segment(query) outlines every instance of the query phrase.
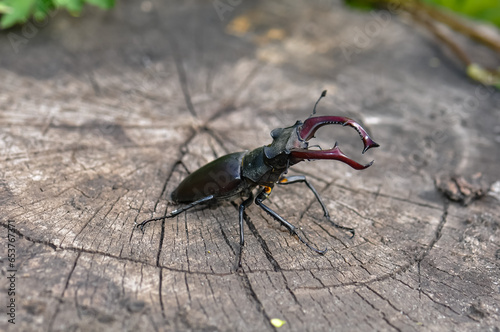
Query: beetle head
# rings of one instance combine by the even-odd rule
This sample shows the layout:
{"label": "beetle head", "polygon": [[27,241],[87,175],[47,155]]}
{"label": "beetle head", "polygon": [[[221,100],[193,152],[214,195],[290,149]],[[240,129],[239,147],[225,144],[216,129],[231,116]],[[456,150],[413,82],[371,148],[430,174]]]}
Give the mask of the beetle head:
{"label": "beetle head", "polygon": [[335,116],[326,116],[312,117],[316,112],[316,107],[320,100],[327,95],[325,89],[315,104],[312,115],[303,122],[297,121],[293,126],[285,128],[277,128],[271,131],[271,136],[274,142],[264,148],[265,155],[268,159],[275,159],[281,156],[286,156],[288,164],[292,165],[304,160],[329,159],[341,161],[356,169],[363,169],[369,167],[373,161],[365,165],[360,164],[346,156],[339,148],[336,143],[332,149],[326,150],[310,150],[308,142],[313,137],[317,130],[323,126],[333,124],[339,124],[343,126],[351,126],[359,133],[364,145],[363,154],[371,148],[379,146],[368,134],[362,126],[350,118]]}

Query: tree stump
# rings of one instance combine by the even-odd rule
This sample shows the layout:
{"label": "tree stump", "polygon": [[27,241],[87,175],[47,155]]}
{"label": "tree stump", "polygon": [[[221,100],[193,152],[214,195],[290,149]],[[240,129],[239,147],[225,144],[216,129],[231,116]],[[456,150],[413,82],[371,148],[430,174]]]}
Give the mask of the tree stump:
{"label": "tree stump", "polygon": [[[499,93],[469,81],[432,38],[390,12],[354,12],[333,1],[209,2],[119,1],[112,12],[90,10],[79,19],[60,12],[45,21],[2,32],[0,53],[1,221],[5,246],[2,252],[2,330],[18,331],[271,331],[279,329],[271,324],[273,317],[285,321],[285,331],[362,330],[442,331],[499,330],[500,201],[500,150]],[[336,223],[357,229],[355,238],[328,223],[309,189],[302,184],[275,188],[268,204],[296,227],[315,246],[329,249],[325,256],[312,252],[254,204],[247,209],[242,270],[234,270],[239,249],[238,198],[208,208],[191,210],[174,218],[149,224],[143,234],[133,224],[174,210],[169,194],[189,172],[223,154],[255,148],[271,142],[269,131],[306,119],[323,89],[329,92],[318,106],[318,114],[347,116],[360,121],[381,147],[361,156],[362,144],[354,130],[332,125],[319,130],[316,142],[329,149],[336,142],[352,159],[375,164],[364,171],[354,171],[345,164],[328,161],[304,162],[292,168],[289,174],[305,174],[319,191]],[[443,195],[434,182],[439,175],[479,179],[488,186],[466,206]],[[10,304],[13,298],[15,325],[9,322]]]}

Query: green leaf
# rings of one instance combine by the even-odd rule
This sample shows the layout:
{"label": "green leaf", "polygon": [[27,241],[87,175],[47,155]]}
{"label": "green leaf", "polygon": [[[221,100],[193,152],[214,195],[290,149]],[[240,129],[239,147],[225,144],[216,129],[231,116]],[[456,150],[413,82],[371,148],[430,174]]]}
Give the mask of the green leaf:
{"label": "green leaf", "polygon": [[474,1],[466,0],[467,1],[463,1],[462,5],[459,7],[457,7],[457,11],[458,11],[467,15],[474,16],[476,16],[478,13],[483,12],[495,7],[498,7],[499,4],[497,0],[478,0]]}
{"label": "green leaf", "polygon": [[19,22],[24,22],[30,17],[33,6],[37,0],[4,0],[0,1],[0,5],[5,10],[1,11],[4,13],[1,18],[0,23],[0,27],[4,29],[10,27]]}
{"label": "green leaf", "polygon": [[500,1],[496,0],[424,0],[426,3],[436,5],[447,8],[453,11],[467,16],[471,18],[485,21],[490,22],[500,27]]}
{"label": "green leaf", "polygon": [[86,3],[100,7],[102,9],[107,9],[112,8],[115,4],[115,0],[0,0],[0,27],[6,29],[18,23],[24,23],[33,15],[36,20],[44,20],[50,12],[57,8],[65,8],[73,15],[77,15],[82,11],[83,7]]}
{"label": "green leaf", "polygon": [[55,8],[53,3],[52,0],[38,0],[36,4],[33,15],[35,19],[39,21],[43,21],[51,11]]}
{"label": "green leaf", "polygon": [[487,11],[483,13],[481,13],[481,17],[486,21],[490,22],[500,27],[500,7],[493,9]]}
{"label": "green leaf", "polygon": [[13,8],[3,3],[0,3],[0,13],[11,13],[13,10]]}
{"label": "green leaf", "polygon": [[53,0],[56,7],[62,7],[66,8],[69,12],[73,14],[77,14],[80,13],[83,7],[83,0]]}

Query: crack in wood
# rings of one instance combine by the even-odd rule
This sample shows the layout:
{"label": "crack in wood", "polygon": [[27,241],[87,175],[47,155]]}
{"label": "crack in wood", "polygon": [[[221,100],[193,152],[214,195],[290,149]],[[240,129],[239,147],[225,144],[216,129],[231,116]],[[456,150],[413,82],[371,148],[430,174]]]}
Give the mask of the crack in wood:
{"label": "crack in wood", "polygon": [[[108,210],[102,218],[102,220],[105,220],[106,218],[116,205],[128,192],[128,188],[125,193],[122,195],[118,196],[118,197],[110,206]],[[94,244],[97,239],[97,237],[94,237],[92,241],[90,246],[93,247]],[[102,226],[101,227],[99,231],[102,231],[104,228],[104,223],[101,223]],[[117,220],[118,216],[115,218],[115,222]],[[110,225],[111,226],[112,226],[114,222]]]}
{"label": "crack in wood", "polygon": [[[227,154],[231,153],[231,151],[227,148],[226,148],[224,140],[219,137],[211,128],[205,126],[201,128],[201,129],[215,140],[225,152]],[[215,158],[221,157],[216,154],[212,146],[212,148],[214,155]]]}
{"label": "crack in wood", "polygon": [[420,265],[423,260],[429,253],[433,248],[442,235],[442,230],[447,220],[448,210],[449,206],[449,202],[445,199],[443,202],[443,213],[441,217],[440,221],[435,231],[435,234],[428,246],[427,249],[424,249],[416,260],[417,264],[418,271],[419,291],[419,299],[421,296],[422,289],[421,286],[421,280]]}
{"label": "crack in wood", "polygon": [[227,101],[226,105],[217,112],[212,115],[205,124],[205,128],[209,122],[213,122],[219,118],[224,115],[228,115],[238,109],[234,106],[243,89],[247,88],[256,76],[256,75],[261,69],[261,64],[259,63],[254,66],[254,67],[246,77],[242,81],[239,87],[235,91],[233,98]]}
{"label": "crack in wood", "polygon": [[378,308],[373,304],[366,298],[359,293],[359,292],[355,290],[354,293],[360,297],[360,298],[377,312],[381,315],[383,321],[385,321],[387,325],[396,330],[397,331],[401,332],[401,329],[391,323],[387,316],[385,312]]}
{"label": "crack in wood", "polygon": [[159,269],[158,271],[159,275],[158,294],[160,306],[160,308],[162,315],[163,319],[166,319],[165,309],[163,301],[162,291],[163,283],[163,269]]}
{"label": "crack in wood", "polygon": [[55,251],[58,247],[49,241],[47,240],[43,240],[35,239],[31,237],[25,235],[20,231],[16,228],[9,227],[9,223],[0,222],[0,226],[4,227],[5,228],[10,232],[12,232],[16,234],[21,238],[23,238],[30,242],[38,244],[42,244],[47,246],[54,250]]}
{"label": "crack in wood", "polygon": [[[101,205],[96,211],[85,223],[83,227],[78,231],[73,240],[73,242],[78,238],[83,231],[85,229],[101,210],[102,209],[103,209],[105,205]],[[64,237],[63,240],[64,242]]]}
{"label": "crack in wood", "polygon": [[[421,293],[434,303],[445,308],[449,310],[458,316],[462,316],[460,313],[455,310],[450,306],[448,304],[442,303],[436,300],[430,295],[426,292],[425,291],[421,291]],[[468,316],[467,316],[469,319],[473,320],[475,320]]]}
{"label": "crack in wood", "polygon": [[184,225],[186,237],[186,247],[185,251],[187,266],[187,271],[190,272],[191,270],[190,264],[189,249],[188,251],[189,245],[189,234],[187,222],[187,217],[185,213],[184,216]]}
{"label": "crack in wood", "polygon": [[48,327],[48,331],[52,331],[54,329],[52,328],[56,318],[59,313],[60,309],[60,307],[63,301],[62,300],[67,289],[68,289],[69,283],[70,280],[76,268],[78,260],[79,260],[81,253],[79,252],[76,257],[74,261],[73,265],[70,271],[66,280],[64,288],[60,295],[58,303],[54,313],[49,322]]}
{"label": "crack in wood", "polygon": [[[180,156],[178,158],[172,166],[163,184],[161,192],[155,203],[153,211],[156,211],[156,208],[159,203],[159,202],[164,195],[168,184],[175,171],[180,164],[182,164],[183,166],[182,160],[186,153],[185,148],[196,136],[197,135],[197,131],[196,130],[192,130],[190,135],[187,138],[179,147],[178,151],[180,152]],[[165,210],[165,214],[166,216],[166,212]]]}
{"label": "crack in wood", "polygon": [[[320,288],[325,288],[329,289],[337,287],[344,287],[350,285],[359,287],[361,286],[365,286],[372,290],[374,289],[368,286],[371,283],[382,280],[384,278],[377,278],[365,283],[343,283],[336,286],[327,286],[322,284]],[[144,262],[136,261],[130,259],[126,259],[93,251],[81,250],[81,248],[74,248],[73,251],[77,252],[79,258],[82,253],[97,254],[113,258],[119,260],[130,261],[144,265]],[[160,267],[159,272],[160,274],[163,269],[175,271],[184,273],[187,278],[187,273],[194,274],[218,276],[226,276],[233,273],[216,274],[212,273],[199,273],[196,271],[190,271],[171,269],[164,267]],[[434,299],[419,287],[418,291],[428,298],[433,302],[450,310],[459,316],[459,312],[458,312],[449,306]],[[435,239],[430,243],[434,246],[440,237],[441,231],[446,221],[446,214],[443,214],[441,225],[436,232]],[[57,249],[54,245],[43,241],[37,241],[23,235],[22,232],[16,230],[16,234],[32,242],[48,245],[53,249]],[[285,271],[305,271],[314,272],[309,269],[281,269],[280,271],[281,275]],[[62,299],[66,290],[69,286],[69,281],[72,276],[68,276],[66,283],[65,289],[61,295],[60,299]],[[52,325],[61,308],[57,308],[52,320]],[[253,271],[249,273],[269,272],[269,270],[262,270],[260,271]],[[305,289],[309,288],[314,289],[318,289],[318,287],[298,287],[298,288]],[[72,274],[77,264],[77,259],[75,262],[71,274]],[[286,289],[293,295],[293,290],[291,289]],[[405,270],[408,268],[404,266],[399,270]],[[65,250],[72,250],[69,248],[59,248]],[[2,227],[8,227],[3,222]],[[319,271],[325,271],[325,269],[316,269]],[[474,320],[473,316],[468,318]],[[246,278],[248,279],[248,274],[246,274]],[[409,287],[406,283],[402,283]],[[395,280],[402,281],[396,278]],[[392,306],[396,309],[398,308]]]}
{"label": "crack in wood", "polygon": [[287,291],[292,297],[295,303],[296,304],[300,306],[300,303],[297,298],[295,294],[291,288],[290,287],[287,279],[282,269],[281,271],[279,271],[282,278],[284,282],[285,286],[285,288]]}
{"label": "crack in wood", "polygon": [[[335,288],[347,286],[365,286],[377,282],[385,280],[389,278],[393,278],[397,275],[405,272],[412,266],[419,263],[427,256],[441,236],[442,234],[442,230],[446,222],[448,213],[448,207],[449,203],[446,201],[444,201],[443,213],[440,222],[436,228],[434,237],[427,246],[427,248],[422,250],[418,256],[412,261],[395,269],[391,272],[365,281],[359,281],[351,282],[335,285],[328,285],[327,287]],[[307,287],[296,287],[303,289],[319,289],[323,287],[313,287],[309,286]]]}
{"label": "crack in wood", "polygon": [[179,81],[181,88],[187,107],[189,111],[193,117],[197,118],[197,114],[192,103],[190,93],[188,87],[188,82],[186,73],[183,66],[183,62],[177,45],[173,37],[167,32],[167,39],[171,48],[175,65],[177,70]]}
{"label": "crack in wood", "polygon": [[357,257],[356,256],[353,252],[350,252],[351,256],[360,264],[358,266],[366,272],[369,276],[373,275],[364,265],[364,263]]}
{"label": "crack in wood", "polygon": [[[208,275],[220,277],[223,277],[234,274],[234,272],[222,273],[216,273],[192,270],[188,266],[188,270],[154,264],[150,264],[141,260],[123,257],[118,256],[103,252],[74,247],[69,247],[57,246],[49,242],[37,240],[26,236],[16,229],[16,234],[25,239],[31,242],[47,245],[54,250],[66,250],[81,253],[85,253],[95,255],[100,255],[106,257],[115,259],[119,261],[127,261],[139,264],[153,267],[174,272],[185,273],[200,275]],[[313,289],[336,288],[350,286],[361,287],[393,277],[408,270],[415,262],[413,262],[401,266],[390,273],[388,273],[378,277],[363,281],[357,281],[341,283],[333,285],[326,285],[322,283],[321,287],[313,286],[306,286],[296,287],[295,289]],[[334,267],[330,268],[317,268],[313,269],[307,268],[287,269],[280,267],[276,260],[276,266],[271,263],[274,268],[274,272],[302,272],[307,271],[312,272],[319,271],[323,272],[332,271],[343,273]],[[264,269],[254,269],[246,273],[252,274],[257,273],[270,272],[270,270]],[[9,226],[4,223],[0,223],[5,229]],[[274,259],[271,253],[270,257]]]}
{"label": "crack in wood", "polygon": [[94,72],[91,70],[89,70],[87,74],[87,78],[89,79],[89,82],[96,96],[100,96],[101,94],[101,88],[96,79],[95,76]]}
{"label": "crack in wood", "polygon": [[367,190],[359,188],[353,188],[338,184],[334,182],[332,185],[333,186],[344,189],[350,191],[354,193],[364,193],[373,195],[377,195],[377,197],[381,197],[388,198],[399,201],[422,207],[424,207],[437,210],[442,210],[442,208],[438,206],[417,202],[404,198],[397,196],[392,196],[387,194],[381,193],[380,192],[380,188],[378,188],[376,192],[374,192]]}
{"label": "crack in wood", "polygon": [[227,245],[231,250],[234,256],[235,254],[236,256],[236,252],[231,243],[229,239],[229,238],[224,230],[220,221],[217,217],[218,216],[215,216],[216,220],[219,225],[220,230],[225,242]]}
{"label": "crack in wood", "polygon": [[384,301],[392,308],[397,312],[401,313],[409,319],[416,324],[420,323],[419,322],[419,321],[410,317],[408,313],[407,313],[403,310],[397,307],[388,299],[384,297],[384,296],[368,285],[365,287],[375,294]]}
{"label": "crack in wood", "polygon": [[242,270],[242,272],[237,274],[241,277],[237,279],[241,281],[243,287],[246,291],[249,298],[252,299],[255,304],[257,311],[261,313],[264,317],[264,321],[267,327],[274,331],[278,330],[271,323],[271,318],[266,311],[264,306],[257,295],[257,294],[253,288],[246,272]]}
{"label": "crack in wood", "polygon": [[[457,315],[461,317],[463,317],[463,315],[452,308],[448,305],[440,302],[433,299],[431,295],[428,294],[420,289],[420,284],[419,284],[417,289],[411,286],[407,283],[400,279],[396,278],[394,278],[394,279],[410,289],[419,292],[419,297],[421,293],[422,294],[427,297],[430,301],[451,311]],[[477,321],[477,320],[469,315],[465,315],[467,317],[473,321]]]}

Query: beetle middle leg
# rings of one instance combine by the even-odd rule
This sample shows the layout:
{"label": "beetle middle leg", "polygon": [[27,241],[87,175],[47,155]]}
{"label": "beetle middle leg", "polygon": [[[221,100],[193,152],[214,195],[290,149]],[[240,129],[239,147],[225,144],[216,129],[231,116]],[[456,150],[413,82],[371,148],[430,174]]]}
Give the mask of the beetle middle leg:
{"label": "beetle middle leg", "polygon": [[144,232],[144,226],[150,222],[155,221],[163,220],[169,218],[171,218],[198,205],[204,203],[206,203],[214,199],[214,195],[210,195],[205,197],[191,203],[185,206],[180,208],[173,211],[169,214],[165,216],[161,217],[154,218],[146,220],[136,225],[136,227],[141,229],[142,232]]}
{"label": "beetle middle leg", "polygon": [[297,176],[281,177],[277,184],[283,185],[304,182],[308,187],[314,194],[317,200],[321,206],[323,210],[325,218],[332,223],[332,225],[340,229],[347,230],[352,234],[350,238],[353,238],[355,234],[355,229],[351,228],[340,225],[331,220],[330,215],[324,203],[319,194],[312,184],[308,181],[306,177],[302,175],[295,175]]}
{"label": "beetle middle leg", "polygon": [[272,188],[266,186],[258,195],[255,200],[255,203],[265,211],[276,220],[278,221],[289,230],[292,235],[296,235],[300,241],[306,245],[310,249],[320,254],[324,254],[328,249],[320,250],[312,246],[301,237],[296,231],[296,227],[287,221],[282,217],[274,211],[267,206],[261,202],[268,198],[268,197],[271,192]]}

